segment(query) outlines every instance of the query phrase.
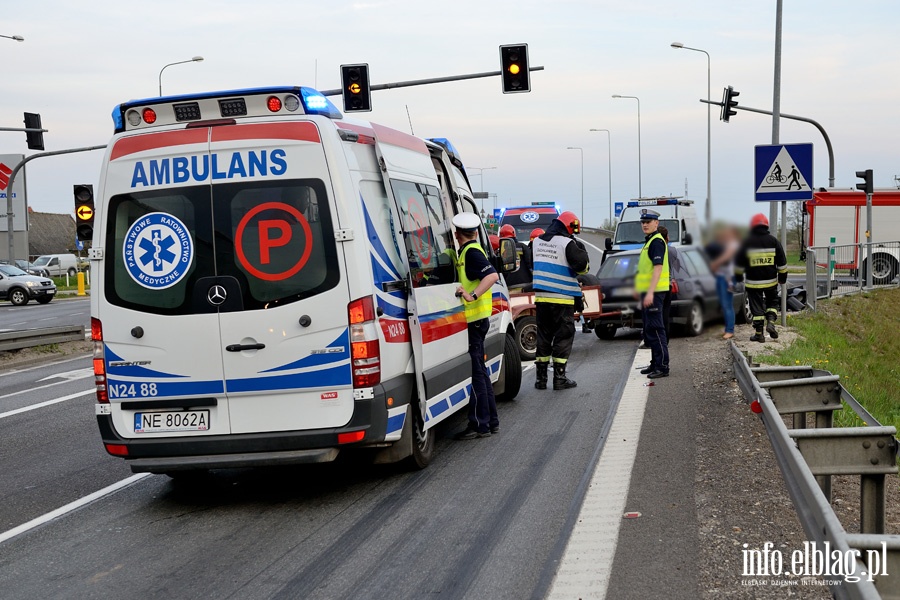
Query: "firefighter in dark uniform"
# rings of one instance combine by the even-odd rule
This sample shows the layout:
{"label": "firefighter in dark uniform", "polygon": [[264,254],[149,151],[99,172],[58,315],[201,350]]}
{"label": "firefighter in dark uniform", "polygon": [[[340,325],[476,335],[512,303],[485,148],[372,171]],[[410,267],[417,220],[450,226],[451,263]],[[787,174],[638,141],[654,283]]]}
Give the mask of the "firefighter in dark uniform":
{"label": "firefighter in dark uniform", "polygon": [[547,231],[532,241],[533,267],[533,286],[535,298],[537,329],[536,368],[536,389],[547,388],[549,365],[553,364],[553,390],[560,390],[576,387],[576,382],[566,377],[566,369],[575,334],[574,315],[576,298],[580,299],[582,294],[576,275],[587,273],[589,269],[589,256],[582,243],[574,239],[574,235],[580,231],[580,222],[574,213],[566,211],[553,220]]}
{"label": "firefighter in dark uniform", "polygon": [[664,308],[670,287],[670,280],[668,246],[663,237],[658,231],[659,223],[659,213],[649,209],[642,209],[641,220],[642,231],[645,235],[645,242],[639,256],[637,273],[635,279],[635,291],[640,294],[640,300],[645,341],[651,350],[651,365],[640,371],[651,379],[667,377],[669,373],[668,339],[664,319]]}
{"label": "firefighter in dark uniform", "polygon": [[456,295],[462,299],[468,324],[469,352],[472,365],[472,393],[469,399],[468,426],[453,437],[458,440],[467,440],[486,437],[499,432],[499,422],[493,389],[485,363],[484,341],[489,328],[489,320],[492,310],[492,299],[491,288],[500,277],[488,260],[487,255],[477,239],[477,232],[482,220],[473,213],[461,213],[452,218],[459,249],[459,257],[456,263],[460,284]]}
{"label": "firefighter in dark uniform", "polygon": [[785,252],[776,237],[769,232],[769,221],[763,213],[752,216],[748,237],[735,255],[735,278],[739,281],[744,280],[752,315],[755,332],[750,341],[765,342],[764,328],[774,340],[779,337],[775,324],[778,314],[778,284],[787,283],[787,264]]}

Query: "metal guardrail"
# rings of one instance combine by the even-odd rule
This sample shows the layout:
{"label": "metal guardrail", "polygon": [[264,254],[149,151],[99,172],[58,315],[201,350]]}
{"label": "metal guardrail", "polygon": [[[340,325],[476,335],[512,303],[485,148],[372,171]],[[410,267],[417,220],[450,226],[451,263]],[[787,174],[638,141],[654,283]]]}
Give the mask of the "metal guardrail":
{"label": "metal guardrail", "polygon": [[61,327],[42,328],[0,333],[0,351],[16,350],[31,347],[71,341],[85,341],[85,330],[83,326],[59,326]]}
{"label": "metal guardrail", "polygon": [[900,283],[900,241],[866,243],[812,247],[806,248],[806,278],[807,304],[815,310],[816,300],[860,292],[866,288],[866,280],[870,263],[872,267],[872,288],[895,287]]}
{"label": "metal guardrail", "polygon": [[[884,534],[885,475],[898,472],[896,428],[882,426],[839,384],[839,377],[809,366],[789,367],[753,367],[732,341],[730,346],[734,362],[735,377],[746,398],[758,401],[762,409],[761,417],[800,521],[809,539],[822,548],[825,543],[845,557],[856,551],[860,553],[844,575],[827,577],[833,596],[840,599],[900,599],[900,536]],[[860,474],[860,534],[847,534],[831,507],[831,476],[837,474]],[[855,428],[831,428],[833,411],[841,408],[841,399],[845,400],[868,426]],[[871,551],[886,554],[882,568],[878,573],[867,574],[863,559]],[[816,428],[806,429],[808,411],[816,413]],[[793,429],[788,429],[782,417],[793,414]]]}

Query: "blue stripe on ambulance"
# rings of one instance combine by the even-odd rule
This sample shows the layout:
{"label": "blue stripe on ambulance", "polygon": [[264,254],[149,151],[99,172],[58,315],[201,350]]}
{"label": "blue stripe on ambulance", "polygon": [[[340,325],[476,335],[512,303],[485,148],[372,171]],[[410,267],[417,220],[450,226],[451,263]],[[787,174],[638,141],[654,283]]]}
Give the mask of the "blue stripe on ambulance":
{"label": "blue stripe on ambulance", "polygon": [[220,395],[224,393],[224,386],[222,380],[185,382],[171,382],[120,380],[108,376],[107,387],[110,399],[128,399],[135,398],[146,399],[151,398]]}
{"label": "blue stripe on ambulance", "polygon": [[400,439],[410,405],[405,405],[388,409],[388,417],[386,429],[385,441],[395,441]]}
{"label": "blue stripe on ambulance", "polygon": [[328,352],[308,355],[302,359],[287,364],[262,371],[264,373],[305,368],[310,367],[323,365],[345,361],[350,358],[349,339],[349,329],[345,329],[333,342],[329,344],[326,348],[331,349],[340,349],[340,352]]}
{"label": "blue stripe on ambulance", "polygon": [[226,385],[227,393],[280,390],[311,389],[340,386],[349,386],[352,382],[350,363],[349,359],[334,367],[326,369],[318,369],[307,372],[274,376],[239,379],[226,379]]}
{"label": "blue stripe on ambulance", "polygon": [[[408,317],[407,308],[404,306],[400,306],[390,303],[383,297],[381,292],[376,292],[376,298],[378,307],[380,307],[387,316],[406,321]],[[398,297],[394,295],[398,292],[392,292],[390,296],[398,299]],[[403,303],[404,301],[404,305],[406,301],[404,293]]]}
{"label": "blue stripe on ambulance", "polygon": [[107,363],[107,372],[109,376],[136,377],[150,377],[175,378],[188,377],[185,375],[181,375],[166,373],[151,369],[143,366],[135,365],[112,366],[110,362],[125,361],[125,359],[119,356],[110,349],[108,345],[104,345],[104,353]]}
{"label": "blue stripe on ambulance", "polygon": [[466,401],[472,392],[471,378],[467,378],[464,382],[442,396],[433,399],[428,402],[425,418],[425,422],[439,421],[451,414],[449,409],[458,405]]}
{"label": "blue stripe on ambulance", "polygon": [[[393,281],[400,280],[399,270],[395,267],[390,259],[382,242],[378,236],[377,231],[371,219],[366,204],[360,195],[363,210],[368,239],[372,249],[380,260],[382,264],[379,268],[383,265],[387,278],[380,280],[376,274],[375,282],[379,285],[387,281]],[[373,255],[373,271],[377,262]]]}

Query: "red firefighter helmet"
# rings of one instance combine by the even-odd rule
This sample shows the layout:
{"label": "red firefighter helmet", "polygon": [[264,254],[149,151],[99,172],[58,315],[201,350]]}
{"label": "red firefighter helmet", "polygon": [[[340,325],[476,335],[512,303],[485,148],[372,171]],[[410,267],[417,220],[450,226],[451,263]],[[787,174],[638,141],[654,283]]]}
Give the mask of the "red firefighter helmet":
{"label": "red firefighter helmet", "polygon": [[761,225],[768,227],[769,223],[768,218],[762,213],[758,213],[751,218],[750,227],[754,228]]}
{"label": "red firefighter helmet", "polygon": [[530,240],[532,240],[544,234],[545,230],[541,228],[536,228],[531,231],[530,236]]}
{"label": "red firefighter helmet", "polygon": [[495,252],[499,252],[500,242],[500,237],[494,234],[489,234],[488,236],[492,248]]}
{"label": "red firefighter helmet", "polygon": [[565,225],[570,235],[571,234],[576,234],[580,233],[580,221],[573,211],[565,211],[556,218]]}
{"label": "red firefighter helmet", "polygon": [[499,238],[516,238],[516,231],[514,227],[510,224],[505,224],[500,227],[499,234]]}

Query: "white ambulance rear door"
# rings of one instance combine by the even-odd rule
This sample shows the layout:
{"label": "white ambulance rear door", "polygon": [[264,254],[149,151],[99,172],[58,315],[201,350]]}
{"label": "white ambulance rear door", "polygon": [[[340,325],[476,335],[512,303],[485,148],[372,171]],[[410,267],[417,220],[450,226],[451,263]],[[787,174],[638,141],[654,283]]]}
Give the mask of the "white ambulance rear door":
{"label": "white ambulance rear door", "polygon": [[211,154],[229,175],[212,183],[217,275],[236,281],[240,300],[228,309],[219,309],[226,391],[233,433],[245,433],[342,427],[352,418],[354,404],[351,375],[348,317],[349,294],[343,258],[334,234],[341,227],[335,209],[331,179],[319,129],[313,121],[229,125],[211,128]]}
{"label": "white ambulance rear door", "polygon": [[[118,434],[126,438],[220,435],[231,433],[225,389],[218,316],[196,283],[215,276],[215,236],[213,231],[207,127],[154,132],[120,137],[111,144],[102,182],[101,213],[97,219],[104,259],[94,275],[100,296],[92,298],[92,314],[102,323],[108,388],[114,426]],[[191,413],[185,423],[185,410]]]}
{"label": "white ambulance rear door", "polygon": [[471,363],[468,356],[468,332],[463,303],[454,293],[459,285],[456,270],[456,254],[451,225],[452,214],[448,214],[441,199],[438,179],[426,145],[421,139],[373,123],[376,151],[386,176],[385,186],[393,195],[398,238],[402,238],[401,253],[408,267],[408,313],[420,402],[426,430],[466,405],[471,389]]}

